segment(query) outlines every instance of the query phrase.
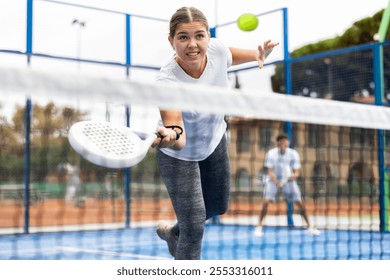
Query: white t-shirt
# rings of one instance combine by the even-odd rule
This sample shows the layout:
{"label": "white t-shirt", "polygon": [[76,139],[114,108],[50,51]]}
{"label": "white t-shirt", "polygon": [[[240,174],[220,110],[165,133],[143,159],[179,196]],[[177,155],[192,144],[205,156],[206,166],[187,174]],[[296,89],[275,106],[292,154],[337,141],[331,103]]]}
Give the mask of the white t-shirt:
{"label": "white t-shirt", "polygon": [[[279,148],[276,147],[268,151],[265,160],[265,167],[273,169],[277,180],[281,181],[289,178],[284,178],[287,174],[288,177],[292,175],[294,170],[301,168],[300,158],[298,152],[288,147],[283,155],[279,152]],[[267,181],[271,179],[267,176]],[[288,171],[286,173],[286,168]]]}
{"label": "white t-shirt", "polygon": [[[189,112],[183,112],[183,119],[186,132],[186,146],[181,150],[175,150],[168,148],[159,149],[164,153],[170,156],[181,160],[194,161],[200,161],[206,159],[216,148],[223,136],[226,130],[226,123],[224,120],[224,115],[198,113],[194,111]],[[227,70],[232,65],[232,55],[229,49],[222,44],[219,40],[211,37],[207,52],[207,63],[204,71],[200,78],[196,79],[190,76],[179,66],[174,57],[169,60],[167,64],[162,67],[157,78],[157,82],[188,83],[213,86],[228,87],[229,85]]]}

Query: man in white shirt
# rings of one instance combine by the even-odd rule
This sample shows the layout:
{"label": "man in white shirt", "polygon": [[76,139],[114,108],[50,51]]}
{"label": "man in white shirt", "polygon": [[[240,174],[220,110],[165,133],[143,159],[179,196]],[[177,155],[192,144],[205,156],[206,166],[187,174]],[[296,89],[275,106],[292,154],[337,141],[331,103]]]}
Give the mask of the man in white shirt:
{"label": "man in white shirt", "polygon": [[304,203],[302,199],[300,190],[296,181],[300,174],[301,165],[299,155],[297,151],[289,147],[289,141],[288,136],[284,134],[281,134],[276,137],[277,146],[267,152],[265,160],[265,166],[268,170],[268,175],[266,181],[266,185],[262,204],[262,208],[259,217],[259,223],[254,232],[255,236],[261,236],[264,234],[262,229],[263,221],[266,216],[269,202],[274,202],[278,192],[283,192],[287,201],[295,203],[300,209],[303,217],[308,227],[308,233],[312,235],[318,235],[320,234],[319,230],[311,226]]}

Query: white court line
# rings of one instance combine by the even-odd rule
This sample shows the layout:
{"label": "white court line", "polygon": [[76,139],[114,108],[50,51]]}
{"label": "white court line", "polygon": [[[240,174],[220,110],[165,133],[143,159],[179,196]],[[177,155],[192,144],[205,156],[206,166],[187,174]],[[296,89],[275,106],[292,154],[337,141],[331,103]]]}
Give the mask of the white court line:
{"label": "white court line", "polygon": [[[85,253],[102,255],[120,257],[141,259],[156,260],[170,260],[171,258],[155,256],[139,254],[136,254],[121,252],[120,253],[111,251],[90,249],[76,247],[66,246],[57,246],[49,248],[25,249],[18,249],[18,256],[22,257],[28,255],[34,254],[35,255],[52,255],[64,253],[69,252],[74,253],[78,253],[82,254]],[[15,252],[14,250],[1,251],[1,255],[6,256],[8,255],[12,257]],[[150,242],[146,245],[150,246]]]}
{"label": "white court line", "polygon": [[57,247],[57,249],[58,249],[65,252],[82,253],[80,254],[87,253],[96,254],[110,256],[133,258],[134,258],[146,260],[171,260],[172,258],[163,257],[146,255],[140,254],[125,253],[121,252],[121,253],[116,252],[99,250],[89,249],[82,249],[75,247]]}

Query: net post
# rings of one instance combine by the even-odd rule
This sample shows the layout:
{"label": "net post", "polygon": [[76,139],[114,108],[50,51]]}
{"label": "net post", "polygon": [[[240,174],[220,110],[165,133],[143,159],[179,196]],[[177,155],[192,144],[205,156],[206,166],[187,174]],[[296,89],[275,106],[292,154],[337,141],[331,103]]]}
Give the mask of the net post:
{"label": "net post", "polygon": [[25,166],[24,173],[24,233],[27,234],[29,233],[29,229],[30,207],[30,139],[31,115],[32,103],[30,98],[26,99],[25,112],[25,155],[24,168]]}

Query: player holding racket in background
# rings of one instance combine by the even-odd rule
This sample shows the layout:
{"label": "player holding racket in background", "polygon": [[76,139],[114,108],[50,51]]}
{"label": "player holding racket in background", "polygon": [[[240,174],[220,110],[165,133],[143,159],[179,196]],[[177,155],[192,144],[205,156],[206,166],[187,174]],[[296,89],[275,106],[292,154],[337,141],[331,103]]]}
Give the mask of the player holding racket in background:
{"label": "player holding racket in background", "polygon": [[[223,115],[201,114],[193,112],[161,111],[162,122],[157,132],[164,137],[156,139],[154,144],[158,147],[157,158],[161,174],[168,191],[177,217],[177,222],[174,226],[164,222],[160,222],[156,230],[159,237],[167,242],[170,254],[177,259],[201,259],[201,247],[205,222],[211,217],[225,213],[228,207],[230,192],[230,171],[226,138],[226,125]],[[169,83],[188,83],[224,87],[229,87],[229,83],[227,71],[230,66],[253,61],[257,61],[261,69],[266,58],[278,43],[266,41],[255,50],[246,50],[225,47],[219,40],[210,37],[208,21],[202,12],[192,7],[182,7],[175,12],[170,20],[168,40],[175,52],[174,56],[161,68],[157,81]],[[176,125],[184,127],[184,133],[176,141],[176,133],[163,126]]]}
{"label": "player holding racket in background", "polygon": [[320,231],[312,226],[311,226],[304,203],[302,199],[300,190],[296,181],[300,174],[299,169],[300,171],[301,165],[299,155],[297,151],[289,147],[289,141],[288,136],[284,134],[281,134],[276,137],[277,146],[267,152],[265,160],[265,166],[268,170],[268,175],[266,182],[262,204],[262,208],[259,217],[259,223],[254,232],[255,236],[263,236],[263,228],[262,230],[263,221],[267,213],[268,205],[270,201],[274,202],[277,192],[283,192],[287,201],[295,202],[301,210],[301,214],[305,221],[308,227],[308,234],[315,235],[319,235]]}

